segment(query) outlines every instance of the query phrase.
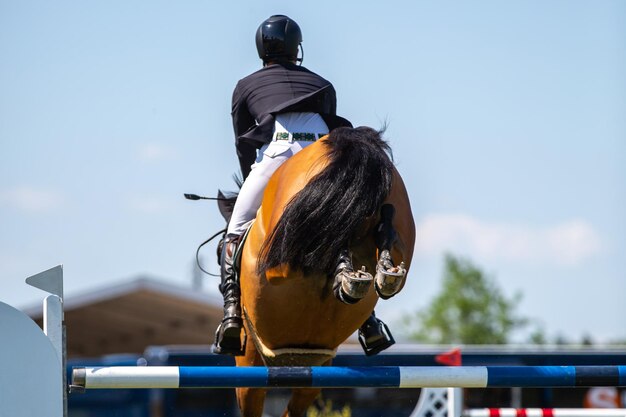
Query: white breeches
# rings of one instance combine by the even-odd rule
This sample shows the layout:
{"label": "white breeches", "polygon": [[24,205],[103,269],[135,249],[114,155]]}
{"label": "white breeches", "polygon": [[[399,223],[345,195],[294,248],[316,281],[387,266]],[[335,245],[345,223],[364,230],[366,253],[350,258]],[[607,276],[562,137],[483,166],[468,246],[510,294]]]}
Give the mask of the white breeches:
{"label": "white breeches", "polygon": [[[270,143],[263,145],[258,152],[257,159],[251,167],[251,171],[243,184],[233,209],[227,232],[230,235],[240,235],[244,233],[249,222],[255,218],[262,201],[264,191],[272,175],[280,165],[305,147],[313,143],[312,141],[295,140],[279,140],[273,139]],[[287,113],[277,115],[275,124],[274,133],[305,133],[324,134],[328,133],[328,127],[318,113]]]}

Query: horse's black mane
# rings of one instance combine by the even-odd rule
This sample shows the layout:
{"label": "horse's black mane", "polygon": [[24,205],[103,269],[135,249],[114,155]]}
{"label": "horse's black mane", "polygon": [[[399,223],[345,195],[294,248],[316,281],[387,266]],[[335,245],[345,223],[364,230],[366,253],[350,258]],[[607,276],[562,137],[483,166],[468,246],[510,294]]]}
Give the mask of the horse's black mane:
{"label": "horse's black mane", "polygon": [[347,248],[356,229],[364,219],[375,214],[390,191],[393,171],[393,164],[389,156],[390,147],[381,137],[381,133],[369,127],[347,128],[333,129],[326,142],[327,152],[330,161],[326,168],[312,179],[288,204],[278,223],[263,245],[257,268],[260,275],[268,269],[283,264],[288,264],[293,268],[305,271],[321,271],[330,275],[334,271],[339,253],[342,249]]}

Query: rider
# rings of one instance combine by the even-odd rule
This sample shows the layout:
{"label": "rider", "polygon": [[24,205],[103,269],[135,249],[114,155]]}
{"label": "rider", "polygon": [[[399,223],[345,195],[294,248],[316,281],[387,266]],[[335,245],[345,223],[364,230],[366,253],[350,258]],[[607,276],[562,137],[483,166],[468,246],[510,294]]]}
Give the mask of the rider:
{"label": "rider", "polygon": [[[263,68],[240,80],[237,84],[232,96],[232,113],[237,153],[244,181],[234,206],[220,255],[221,275],[220,290],[224,298],[224,317],[216,332],[214,349],[216,353],[239,355],[243,354],[240,337],[243,326],[240,298],[240,289],[233,263],[233,256],[239,240],[260,206],[264,190],[273,172],[290,157],[337,127],[352,125],[346,120],[336,115],[336,96],[334,88],[330,82],[300,65],[303,57],[298,57],[298,50],[302,48],[302,34],[296,22],[284,15],[273,15],[259,26],[256,35],[256,44],[259,56],[263,62]],[[362,327],[363,339],[375,344],[378,352],[394,343],[380,328],[385,325],[372,315]]]}

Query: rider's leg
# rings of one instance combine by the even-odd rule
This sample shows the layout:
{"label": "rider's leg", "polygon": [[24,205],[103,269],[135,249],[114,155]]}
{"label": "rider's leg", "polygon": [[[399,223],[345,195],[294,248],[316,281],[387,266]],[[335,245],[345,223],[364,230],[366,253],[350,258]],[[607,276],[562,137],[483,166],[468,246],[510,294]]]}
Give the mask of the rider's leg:
{"label": "rider's leg", "polygon": [[242,343],[241,334],[243,328],[243,324],[240,300],[240,288],[234,266],[234,256],[238,240],[240,236],[236,235],[227,235],[224,240],[220,256],[221,278],[221,283],[219,287],[224,299],[224,317],[216,332],[215,338],[214,351],[219,354],[244,355]]}
{"label": "rider's leg", "polygon": [[[257,159],[251,168],[251,172],[245,180],[235,203],[224,242],[221,257],[221,274],[222,282],[220,289],[224,297],[224,318],[216,333],[215,346],[215,352],[239,355],[244,354],[239,342],[243,324],[240,301],[240,287],[233,260],[237,243],[244,232],[249,221],[254,219],[262,201],[263,193],[271,176],[285,161],[305,147],[311,144],[311,140],[293,141],[293,135],[289,140],[285,141],[274,140],[260,149]],[[320,115],[309,113],[289,113],[276,116],[275,132],[325,133],[329,130]]]}
{"label": "rider's leg", "polygon": [[214,346],[214,351],[221,354],[244,355],[241,335],[243,328],[242,312],[240,302],[240,286],[233,259],[239,241],[245,230],[246,224],[254,218],[261,203],[263,192],[272,173],[275,169],[272,158],[259,157],[248,177],[242,186],[234,206],[233,211],[224,240],[220,255],[221,279],[220,290],[224,299],[224,317],[216,332]]}
{"label": "rider's leg", "polygon": [[216,332],[214,346],[214,351],[221,354],[244,355],[241,339],[243,324],[240,300],[240,289],[238,277],[235,270],[233,258],[241,236],[245,231],[248,222],[254,218],[262,200],[264,190],[272,174],[277,168],[302,147],[302,145],[285,143],[287,146],[268,145],[263,148],[249,175],[242,186],[236,201],[220,254],[221,280],[220,290],[224,299],[224,317]]}

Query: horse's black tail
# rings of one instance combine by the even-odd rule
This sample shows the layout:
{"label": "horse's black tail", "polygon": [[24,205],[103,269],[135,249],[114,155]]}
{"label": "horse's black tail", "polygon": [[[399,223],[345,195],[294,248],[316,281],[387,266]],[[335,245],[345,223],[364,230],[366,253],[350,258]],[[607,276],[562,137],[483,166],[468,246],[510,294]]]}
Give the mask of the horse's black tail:
{"label": "horse's black tail", "polygon": [[388,154],[390,150],[388,145],[381,137],[381,133],[368,127],[353,128],[338,128],[332,131],[326,142],[329,163],[326,168],[312,179],[287,205],[278,223],[262,246],[257,270],[262,275],[267,269],[284,264],[305,271],[320,271],[330,274],[334,271],[339,252],[347,247],[357,228],[368,217],[374,215],[390,191],[393,171],[393,164]]}

